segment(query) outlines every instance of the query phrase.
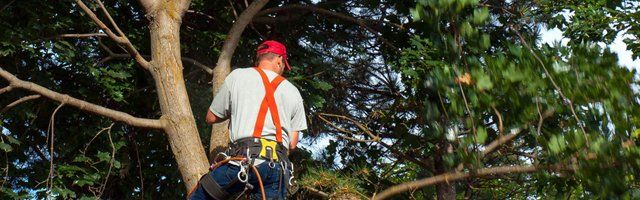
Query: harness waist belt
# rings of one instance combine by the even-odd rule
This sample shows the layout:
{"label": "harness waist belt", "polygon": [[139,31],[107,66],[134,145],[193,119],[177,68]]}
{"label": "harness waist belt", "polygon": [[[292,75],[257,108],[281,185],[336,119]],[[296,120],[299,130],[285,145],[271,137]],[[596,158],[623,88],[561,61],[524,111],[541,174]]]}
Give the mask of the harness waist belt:
{"label": "harness waist belt", "polygon": [[230,151],[227,153],[231,156],[241,156],[249,158],[261,158],[267,160],[278,161],[283,160],[288,161],[288,149],[285,148],[283,144],[276,141],[263,138],[243,138],[231,144]]}

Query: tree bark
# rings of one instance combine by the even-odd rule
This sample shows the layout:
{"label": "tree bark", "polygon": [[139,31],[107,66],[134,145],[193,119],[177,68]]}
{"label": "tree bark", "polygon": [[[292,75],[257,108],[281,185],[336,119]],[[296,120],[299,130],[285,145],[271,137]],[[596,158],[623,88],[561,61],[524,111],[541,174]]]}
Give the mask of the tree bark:
{"label": "tree bark", "polygon": [[[268,0],[254,0],[248,8],[243,11],[230,30],[224,43],[216,65],[213,71],[212,89],[214,98],[216,93],[222,85],[224,80],[231,70],[231,60],[240,39],[243,31],[253,18],[268,2]],[[224,121],[213,125],[212,127],[210,143],[209,156],[211,157],[215,156],[215,154],[224,150],[228,147],[229,140],[228,121]]]}
{"label": "tree bark", "polygon": [[[437,192],[437,200],[455,200],[456,198],[455,183],[446,181],[441,183],[436,186]],[[436,157],[435,162],[435,170],[437,174],[443,174],[449,171],[445,165],[443,161],[442,157],[453,152],[453,146],[448,142],[446,141],[442,143],[444,147]]]}
{"label": "tree bark", "polygon": [[166,133],[185,185],[189,189],[196,185],[199,177],[207,172],[208,161],[196,127],[195,120],[191,109],[189,100],[183,77],[183,69],[180,48],[180,33],[181,19],[182,15],[188,6],[189,1],[160,1],[155,10],[150,11],[147,16],[151,19],[150,28],[152,58],[150,71],[155,81],[160,106],[163,116],[164,129]]}

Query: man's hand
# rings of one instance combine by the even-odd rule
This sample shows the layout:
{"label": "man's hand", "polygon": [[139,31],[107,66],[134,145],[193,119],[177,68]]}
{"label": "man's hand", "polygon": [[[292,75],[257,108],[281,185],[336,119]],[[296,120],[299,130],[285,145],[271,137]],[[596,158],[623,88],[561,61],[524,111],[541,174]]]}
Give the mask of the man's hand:
{"label": "man's hand", "polygon": [[[210,125],[214,123],[216,123],[224,121],[225,120],[221,118],[212,113],[211,109],[210,111],[209,109],[206,115],[206,123]],[[297,139],[297,134],[296,137]]]}
{"label": "man's hand", "polygon": [[290,145],[289,150],[293,150],[297,148],[296,147],[298,142],[298,131],[292,131],[290,136]]}

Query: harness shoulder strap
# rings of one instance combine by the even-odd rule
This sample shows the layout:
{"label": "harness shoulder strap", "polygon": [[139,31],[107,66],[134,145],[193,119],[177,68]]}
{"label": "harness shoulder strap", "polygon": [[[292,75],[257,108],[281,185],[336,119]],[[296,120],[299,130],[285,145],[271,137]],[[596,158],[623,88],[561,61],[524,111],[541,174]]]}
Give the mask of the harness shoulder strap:
{"label": "harness shoulder strap", "polygon": [[262,100],[254,129],[253,136],[255,138],[261,138],[267,111],[270,111],[271,116],[276,129],[276,140],[278,143],[282,143],[282,127],[280,121],[278,110],[274,96],[275,91],[281,82],[285,80],[284,77],[278,75],[270,83],[267,76],[260,68],[254,67],[255,70],[260,74],[263,84],[265,88],[265,96]]}

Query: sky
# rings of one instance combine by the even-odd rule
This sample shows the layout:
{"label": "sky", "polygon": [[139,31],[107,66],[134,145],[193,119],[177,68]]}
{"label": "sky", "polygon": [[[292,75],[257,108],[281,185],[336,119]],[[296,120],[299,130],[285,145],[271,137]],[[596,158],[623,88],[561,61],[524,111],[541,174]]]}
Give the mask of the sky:
{"label": "sky", "polygon": [[[632,59],[632,52],[627,49],[627,45],[622,41],[626,38],[629,38],[630,36],[623,33],[619,33],[614,41],[610,44],[606,44],[602,43],[601,46],[605,45],[612,49],[618,56],[618,63],[623,66],[630,68],[635,69],[640,71],[640,59]],[[543,29],[541,32],[541,38],[540,43],[546,43],[552,45],[559,40],[563,44],[565,44],[570,40],[562,36],[562,31],[557,28],[552,29]]]}

